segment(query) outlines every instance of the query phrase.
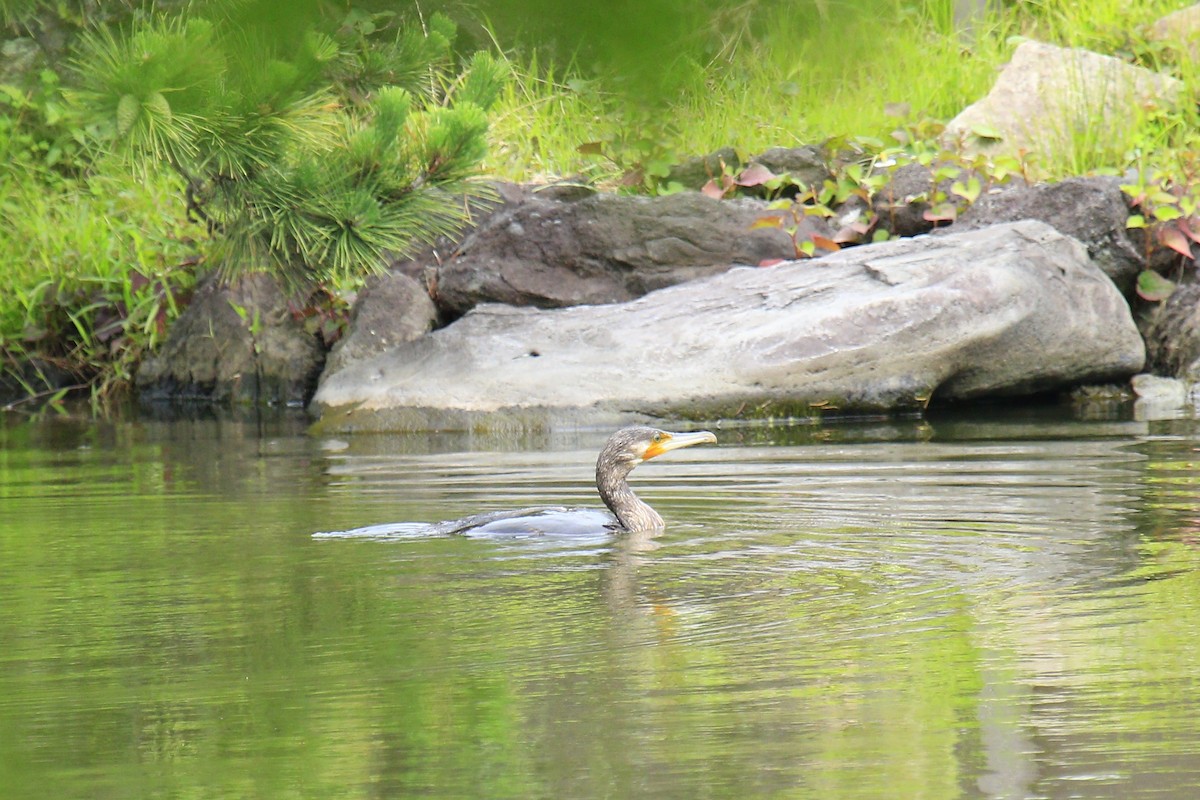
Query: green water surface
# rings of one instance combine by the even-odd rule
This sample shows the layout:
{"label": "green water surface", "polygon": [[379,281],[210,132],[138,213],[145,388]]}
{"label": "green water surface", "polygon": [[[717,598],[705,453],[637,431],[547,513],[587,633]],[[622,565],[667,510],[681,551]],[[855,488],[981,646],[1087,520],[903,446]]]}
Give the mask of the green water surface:
{"label": "green water surface", "polygon": [[601,429],[509,438],[466,435],[317,438],[305,434],[305,419],[93,422],[69,418],[0,422],[0,798],[1189,798],[1200,794],[1200,423],[1084,422],[1057,412],[863,424],[721,427],[719,445],[676,452],[635,472],[635,486],[669,521],[660,536],[314,539],[312,534],[393,521],[428,521],[535,503],[598,505],[590,481]]}

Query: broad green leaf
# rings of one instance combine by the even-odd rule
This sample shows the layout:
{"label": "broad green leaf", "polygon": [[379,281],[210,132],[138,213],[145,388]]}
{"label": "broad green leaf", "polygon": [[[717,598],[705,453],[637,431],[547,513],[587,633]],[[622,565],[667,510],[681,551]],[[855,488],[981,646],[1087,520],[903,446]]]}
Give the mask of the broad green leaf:
{"label": "broad green leaf", "polygon": [[1147,223],[1145,217],[1140,214],[1134,214],[1129,216],[1126,222],[1126,229],[1142,229],[1146,227]]}
{"label": "broad green leaf", "polygon": [[957,178],[961,174],[962,170],[958,167],[953,165],[944,165],[937,168],[934,172],[934,178],[935,182],[940,182],[944,180]]}
{"label": "broad green leaf", "polygon": [[21,108],[25,107],[29,104],[25,93],[17,86],[10,84],[0,84],[0,99],[6,99],[9,104],[15,108]]}
{"label": "broad green leaf", "polygon": [[1168,298],[1174,291],[1176,287],[1174,283],[1152,270],[1144,270],[1138,275],[1137,284],[1137,292],[1139,296],[1148,301],[1155,302]]}
{"label": "broad green leaf", "polygon": [[968,201],[968,203],[974,203],[980,195],[982,188],[979,179],[972,175],[965,184],[961,181],[957,181],[952,184],[951,191]]}
{"label": "broad green leaf", "polygon": [[645,163],[645,171],[648,176],[659,178],[665,178],[670,174],[671,166],[671,162],[666,159],[651,159]]}
{"label": "broad green leaf", "polygon": [[1169,222],[1181,218],[1183,215],[1182,211],[1176,206],[1159,206],[1154,209],[1153,215],[1156,220],[1163,222]]}
{"label": "broad green leaf", "polygon": [[1004,138],[1002,133],[998,129],[993,126],[981,123],[973,126],[970,131],[975,136],[982,139],[995,140],[1001,140]]}

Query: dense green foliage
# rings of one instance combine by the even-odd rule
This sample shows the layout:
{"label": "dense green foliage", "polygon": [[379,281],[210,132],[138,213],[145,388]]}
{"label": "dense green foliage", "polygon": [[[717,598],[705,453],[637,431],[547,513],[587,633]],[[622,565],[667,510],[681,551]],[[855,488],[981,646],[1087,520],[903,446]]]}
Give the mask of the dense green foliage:
{"label": "dense green foliage", "polygon": [[363,34],[368,18],[351,18],[332,35],[308,28],[285,54],[272,39],[276,32],[197,17],[155,19],[122,36],[107,28],[84,35],[75,60],[79,86],[72,96],[87,118],[97,123],[103,143],[111,141],[133,157],[135,164],[169,165],[187,184],[188,210],[214,234],[221,247],[220,267],[231,269],[268,263],[297,283],[350,278],[379,269],[387,252],[405,251],[412,242],[450,232],[463,215],[461,196],[484,151],[486,115],[500,78],[498,63],[485,53],[476,53],[464,73],[455,77],[449,50],[455,27],[448,19],[434,15],[427,31],[405,27],[386,40]]}
{"label": "dense green foliage", "polygon": [[124,24],[84,24],[65,61],[47,62],[2,85],[7,106],[0,151],[8,154],[2,201],[17,224],[0,236],[0,287],[8,301],[0,311],[0,348],[4,352],[6,381],[34,396],[65,381],[104,390],[127,383],[143,351],[152,346],[179,308],[175,299],[195,281],[194,271],[173,266],[205,264],[226,273],[268,267],[297,287],[350,285],[384,266],[386,256],[454,230],[465,216],[465,198],[485,151],[486,111],[498,92],[504,64],[481,51],[459,60],[452,49],[457,27],[441,14],[411,22],[392,14],[340,10],[334,17],[264,2],[197,3],[185,14],[134,15]]}
{"label": "dense green foliage", "polygon": [[[974,19],[956,19],[951,0],[858,0],[852,3],[802,2],[782,5],[755,1],[728,5],[724,14],[696,20],[688,39],[694,46],[662,55],[667,62],[693,57],[692,70],[676,69],[672,91],[641,104],[616,82],[577,63],[573,70],[539,56],[520,60],[493,116],[493,149],[487,163],[492,170],[517,179],[532,175],[579,175],[614,184],[638,169],[652,178],[680,158],[731,146],[748,155],[773,147],[856,140],[869,151],[897,145],[893,133],[906,126],[936,132],[927,122],[946,121],[987,92],[999,68],[1022,38],[1086,47],[1175,75],[1197,88],[1194,59],[1162,43],[1148,42],[1144,30],[1155,20],[1181,6],[1179,0],[1087,0],[1017,0]],[[1196,127],[1193,109],[1183,108],[1170,114],[1139,119],[1119,142],[1078,141],[1077,152],[1036,154],[1040,177],[1055,178],[1101,169],[1121,170],[1133,163],[1172,166],[1176,154],[1190,149]]]}
{"label": "dense green foliage", "polygon": [[[745,156],[770,147],[825,143],[847,155],[837,187],[820,190],[831,197],[868,189],[873,164],[954,156],[935,141],[941,123],[983,94],[1021,36],[1086,47],[1173,74],[1196,89],[1194,59],[1143,35],[1149,23],[1180,6],[1175,0],[1012,0],[970,18],[956,18],[954,0],[805,0],[795,3],[659,0],[594,9],[540,0],[432,3],[211,0],[190,3],[3,0],[0,19],[7,27],[0,78],[0,203],[9,224],[0,233],[0,388],[32,395],[65,381],[100,388],[120,387],[175,314],[201,270],[271,267],[296,284],[352,284],[384,263],[380,255],[450,230],[460,221],[473,174],[518,180],[571,179],[624,190],[667,192],[666,169],[684,158],[731,145]],[[1136,120],[1119,141],[1077,140],[1072,152],[1032,154],[1018,164],[983,165],[993,173],[1018,170],[1039,178],[1136,168],[1148,221],[1191,209],[1197,122],[1194,108]]]}

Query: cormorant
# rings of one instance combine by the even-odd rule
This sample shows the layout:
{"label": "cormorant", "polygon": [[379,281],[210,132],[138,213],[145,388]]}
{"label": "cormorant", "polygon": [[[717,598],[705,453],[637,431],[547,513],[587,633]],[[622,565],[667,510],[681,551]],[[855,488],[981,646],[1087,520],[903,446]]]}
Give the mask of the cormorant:
{"label": "cormorant", "polygon": [[598,492],[611,514],[599,510],[561,507],[537,507],[485,513],[431,525],[429,533],[437,535],[455,534],[592,533],[603,530],[634,532],[656,530],[664,527],[664,519],[633,492],[627,481],[628,474],[641,463],[670,451],[702,443],[716,443],[716,437],[712,432],[674,433],[643,426],[631,426],[620,429],[609,438],[598,456],[595,475]]}
{"label": "cormorant", "polygon": [[654,531],[664,527],[664,520],[655,510],[637,497],[627,482],[628,474],[641,463],[670,451],[703,443],[716,443],[716,436],[712,432],[674,433],[643,426],[631,426],[620,429],[609,438],[600,453],[596,465],[596,482],[598,491],[608,510],[555,507],[537,507],[485,513],[439,523],[399,523],[374,525],[347,531],[313,534],[318,538],[363,537],[385,539],[461,534],[473,535],[552,534],[593,534],[607,531],[630,532]]}

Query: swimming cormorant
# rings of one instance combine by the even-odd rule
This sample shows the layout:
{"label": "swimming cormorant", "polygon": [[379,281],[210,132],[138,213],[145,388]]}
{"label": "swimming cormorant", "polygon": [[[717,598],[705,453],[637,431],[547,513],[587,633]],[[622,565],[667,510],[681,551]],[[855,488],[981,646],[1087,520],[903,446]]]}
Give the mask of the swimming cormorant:
{"label": "swimming cormorant", "polygon": [[430,532],[436,534],[487,533],[565,533],[595,531],[602,529],[633,532],[661,529],[664,525],[664,519],[633,492],[627,481],[629,473],[641,463],[670,451],[703,443],[716,443],[716,437],[712,432],[674,433],[643,426],[631,426],[620,429],[609,438],[600,453],[596,465],[596,481],[598,492],[611,514],[596,510],[541,507],[486,513],[433,525]]}

